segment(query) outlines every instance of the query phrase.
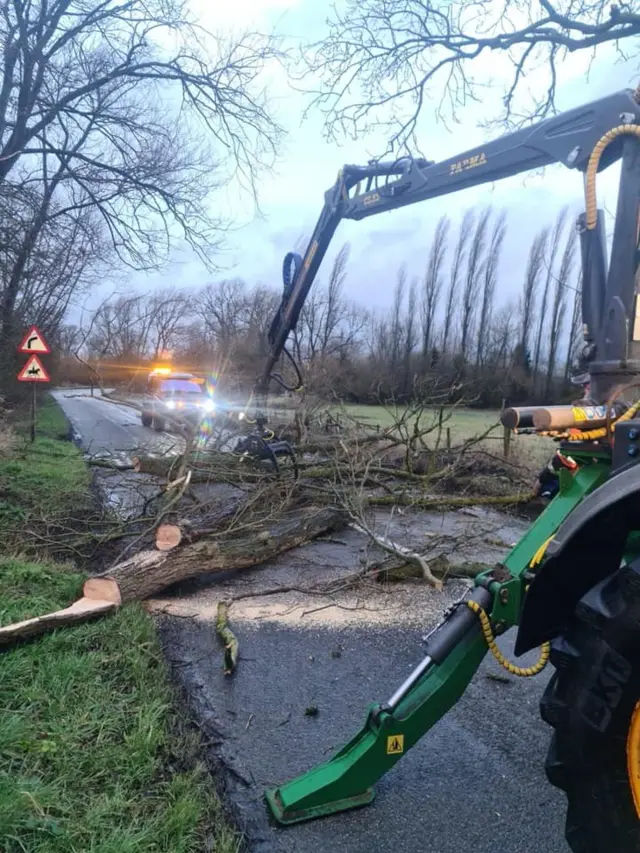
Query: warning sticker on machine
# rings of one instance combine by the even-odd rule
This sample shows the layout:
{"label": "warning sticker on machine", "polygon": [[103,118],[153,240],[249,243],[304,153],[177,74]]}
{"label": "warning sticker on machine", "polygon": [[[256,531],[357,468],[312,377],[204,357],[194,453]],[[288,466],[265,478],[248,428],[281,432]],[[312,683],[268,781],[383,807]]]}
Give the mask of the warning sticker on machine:
{"label": "warning sticker on machine", "polygon": [[387,754],[400,754],[404,752],[404,735],[399,734],[397,735],[392,735],[387,737]]}

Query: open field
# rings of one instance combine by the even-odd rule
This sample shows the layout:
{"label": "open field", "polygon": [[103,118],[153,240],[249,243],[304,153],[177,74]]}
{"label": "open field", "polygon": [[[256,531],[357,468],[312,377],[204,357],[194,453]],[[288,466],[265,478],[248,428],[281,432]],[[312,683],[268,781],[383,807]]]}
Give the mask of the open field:
{"label": "open field", "polygon": [[[496,434],[502,435],[502,429],[499,422],[499,410],[475,410],[460,408],[446,410],[443,413],[443,425],[451,429],[452,434],[458,442],[475,436],[494,426]],[[408,411],[412,424],[415,418],[411,419],[411,407],[401,406],[395,406],[344,404],[336,410],[360,422],[374,427],[378,425],[382,428],[388,427],[397,421]],[[438,422],[439,412],[437,408],[423,410],[420,419],[421,426],[425,427]]]}
{"label": "open field", "polygon": [[[440,448],[447,445],[447,428],[450,432],[450,444],[454,447],[492,430],[482,443],[482,448],[497,455],[503,454],[504,432],[499,420],[500,410],[480,410],[461,408],[448,409],[444,408],[442,430],[439,441]],[[337,415],[342,414],[368,427],[384,429],[393,425],[408,412],[407,425],[411,432],[416,418],[411,416],[411,408],[402,406],[383,406],[344,404],[331,410]],[[532,467],[542,466],[554,452],[555,444],[551,439],[533,435],[511,435],[510,458],[517,460],[519,456],[523,465]],[[437,440],[438,430],[439,408],[423,410],[420,416],[420,428],[434,427],[433,431],[426,439],[427,444],[433,448]]]}

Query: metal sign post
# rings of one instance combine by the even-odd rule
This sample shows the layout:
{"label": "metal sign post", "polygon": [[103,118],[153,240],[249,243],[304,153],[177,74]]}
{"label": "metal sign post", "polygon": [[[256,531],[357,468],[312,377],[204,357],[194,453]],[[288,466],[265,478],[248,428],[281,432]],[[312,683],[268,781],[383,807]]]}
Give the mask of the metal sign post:
{"label": "metal sign post", "polygon": [[50,354],[50,349],[41,333],[36,327],[32,326],[23,339],[17,350],[21,353],[30,354],[29,358],[18,374],[18,381],[32,383],[31,415],[30,420],[30,441],[35,442],[36,430],[37,406],[37,383],[50,383],[50,377],[39,358],[38,354]]}

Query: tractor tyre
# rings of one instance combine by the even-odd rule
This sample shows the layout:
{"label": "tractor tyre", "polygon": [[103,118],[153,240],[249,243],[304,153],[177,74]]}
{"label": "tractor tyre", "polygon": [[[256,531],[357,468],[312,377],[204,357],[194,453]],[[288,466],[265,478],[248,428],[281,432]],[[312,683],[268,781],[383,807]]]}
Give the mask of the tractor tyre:
{"label": "tractor tyre", "polygon": [[636,853],[640,850],[640,559],[623,567],[593,588],[579,602],[566,633],[552,642],[551,662],[556,669],[541,701],[541,717],[555,729],[545,767],[549,782],[566,793],[568,804],[565,833],[569,845],[574,853]]}
{"label": "tractor tyre", "polygon": [[146,427],[151,427],[153,418],[150,414],[142,412],[141,417],[141,421],[143,426]]}

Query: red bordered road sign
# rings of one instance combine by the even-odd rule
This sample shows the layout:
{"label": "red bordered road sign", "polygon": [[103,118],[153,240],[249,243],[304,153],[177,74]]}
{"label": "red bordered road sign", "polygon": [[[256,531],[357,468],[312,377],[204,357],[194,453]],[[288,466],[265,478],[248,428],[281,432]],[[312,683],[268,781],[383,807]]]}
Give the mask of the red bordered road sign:
{"label": "red bordered road sign", "polygon": [[50,378],[37,355],[33,355],[26,363],[18,374],[18,380],[22,382],[49,382]]}
{"label": "red bordered road sign", "polygon": [[50,349],[39,329],[34,324],[26,334],[19,345],[18,352],[30,354],[32,353],[45,354],[50,354]]}

